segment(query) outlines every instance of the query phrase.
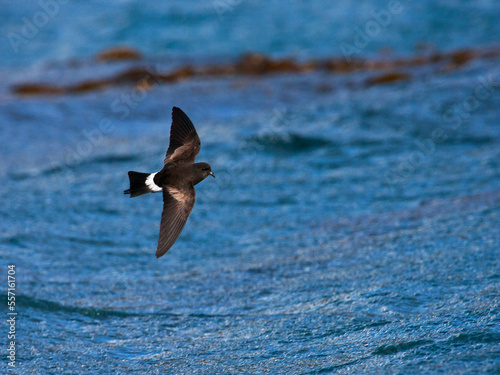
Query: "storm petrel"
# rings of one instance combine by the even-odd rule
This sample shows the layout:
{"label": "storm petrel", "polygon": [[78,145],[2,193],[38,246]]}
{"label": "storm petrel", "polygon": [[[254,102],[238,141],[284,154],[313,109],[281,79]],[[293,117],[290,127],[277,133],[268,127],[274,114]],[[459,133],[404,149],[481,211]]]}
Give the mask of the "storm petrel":
{"label": "storm petrel", "polygon": [[164,166],[162,170],[155,173],[144,173],[129,171],[130,189],[125,190],[123,194],[130,194],[131,198],[153,192],[163,192],[163,199],[164,205],[161,219],[159,239],[156,254],[157,258],[163,256],[172,246],[180,234],[193,208],[195,201],[195,191],[194,186],[210,175],[215,178],[210,165],[206,163],[195,163],[195,159],[200,150],[200,140],[192,122],[180,108],[172,107],[172,122],[170,134],[170,143],[164,161]]}

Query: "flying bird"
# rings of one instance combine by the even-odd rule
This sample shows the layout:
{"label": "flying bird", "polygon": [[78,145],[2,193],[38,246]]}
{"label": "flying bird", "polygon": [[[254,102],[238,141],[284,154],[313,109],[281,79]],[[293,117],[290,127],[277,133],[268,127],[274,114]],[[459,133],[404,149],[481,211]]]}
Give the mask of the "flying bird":
{"label": "flying bird", "polygon": [[145,173],[129,171],[130,189],[125,190],[123,194],[130,194],[131,198],[154,192],[162,192],[164,205],[161,219],[159,239],[156,254],[157,258],[163,256],[172,246],[180,234],[193,208],[195,201],[195,191],[194,186],[210,175],[215,178],[210,165],[206,163],[195,163],[195,159],[200,150],[200,140],[192,122],[180,108],[172,107],[172,122],[170,134],[170,143],[164,161],[164,166],[161,171],[154,173]]}

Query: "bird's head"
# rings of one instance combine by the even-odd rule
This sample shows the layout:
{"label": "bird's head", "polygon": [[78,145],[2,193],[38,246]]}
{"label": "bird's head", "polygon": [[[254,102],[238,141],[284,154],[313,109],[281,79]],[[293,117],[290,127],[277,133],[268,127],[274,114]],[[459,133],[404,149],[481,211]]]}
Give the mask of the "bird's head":
{"label": "bird's head", "polygon": [[193,164],[193,165],[195,172],[196,180],[195,184],[201,181],[210,175],[215,178],[215,174],[212,172],[211,167],[208,163],[200,162],[202,163],[197,163]]}

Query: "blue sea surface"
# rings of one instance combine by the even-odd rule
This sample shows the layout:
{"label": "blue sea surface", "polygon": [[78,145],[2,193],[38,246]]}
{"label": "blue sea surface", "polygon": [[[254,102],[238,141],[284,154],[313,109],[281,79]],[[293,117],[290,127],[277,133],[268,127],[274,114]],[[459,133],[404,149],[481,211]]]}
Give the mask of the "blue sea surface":
{"label": "blue sea surface", "polygon": [[[32,82],[68,84],[111,75],[129,67],[147,65],[166,70],[187,64],[200,65],[234,61],[249,50],[274,57],[293,57],[300,61],[343,56],[345,45],[355,46],[356,33],[389,8],[389,1],[238,1],[117,1],[103,2],[62,2],[0,1],[1,56],[0,61],[0,263],[4,281],[1,296],[2,374],[27,374],[500,374],[500,57],[473,59],[458,67],[413,68],[410,79],[379,85],[364,84],[377,72],[363,71],[339,74],[317,71],[259,76],[196,77],[139,92],[130,84],[72,95],[18,96],[11,89],[18,83]],[[488,48],[498,43],[500,3],[495,1],[400,1],[400,11],[352,57],[392,59],[432,52]],[[159,260],[155,256],[162,206],[160,193],[130,199],[122,193],[128,186],[127,171],[159,171],[168,145],[171,107],[181,107],[194,122],[202,143],[198,161],[210,162],[216,177],[197,184],[197,202],[186,226],[172,249]],[[16,265],[16,368],[7,366],[7,265]],[[97,63],[94,55],[108,47],[126,45],[137,49],[145,56],[138,62]],[[23,26],[34,22],[48,2],[54,11],[29,39],[23,35]],[[13,33],[27,40],[14,48]]]}

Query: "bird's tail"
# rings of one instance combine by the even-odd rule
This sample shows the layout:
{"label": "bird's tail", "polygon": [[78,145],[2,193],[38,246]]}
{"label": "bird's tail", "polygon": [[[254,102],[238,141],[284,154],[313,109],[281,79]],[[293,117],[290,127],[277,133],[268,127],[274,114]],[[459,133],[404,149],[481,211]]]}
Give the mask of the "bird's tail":
{"label": "bird's tail", "polygon": [[130,189],[125,190],[123,194],[130,194],[130,198],[135,197],[155,191],[148,186],[147,181],[148,177],[152,174],[132,171],[129,171],[128,174],[130,182]]}

